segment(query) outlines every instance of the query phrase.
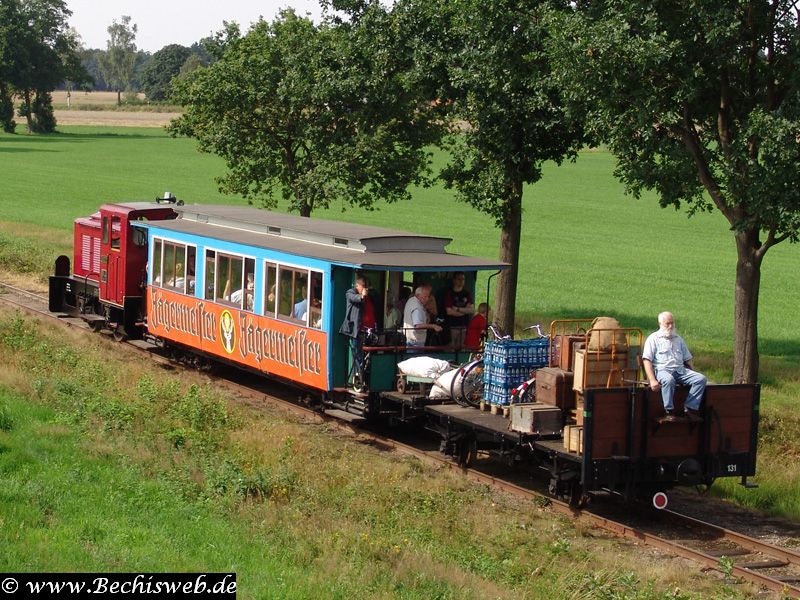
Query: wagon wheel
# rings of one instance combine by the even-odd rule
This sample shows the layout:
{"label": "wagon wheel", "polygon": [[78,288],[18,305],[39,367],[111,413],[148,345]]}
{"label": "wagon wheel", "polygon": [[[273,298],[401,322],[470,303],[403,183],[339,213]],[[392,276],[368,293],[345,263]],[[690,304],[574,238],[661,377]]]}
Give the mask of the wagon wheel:
{"label": "wagon wheel", "polygon": [[569,485],[569,489],[565,498],[568,502],[570,507],[575,508],[584,508],[588,502],[589,496],[583,492],[583,486],[576,480]]}
{"label": "wagon wheel", "polygon": [[458,465],[463,468],[468,468],[474,461],[477,455],[477,439],[473,436],[465,436],[457,442],[456,449],[456,457]]}
{"label": "wagon wheel", "polygon": [[402,376],[398,376],[396,384],[396,388],[399,393],[403,394],[406,392],[407,386],[407,382],[404,376],[400,375]]}
{"label": "wagon wheel", "polygon": [[705,494],[709,492],[715,480],[716,479],[712,477],[708,477],[701,483],[695,486],[696,490],[701,494]]}

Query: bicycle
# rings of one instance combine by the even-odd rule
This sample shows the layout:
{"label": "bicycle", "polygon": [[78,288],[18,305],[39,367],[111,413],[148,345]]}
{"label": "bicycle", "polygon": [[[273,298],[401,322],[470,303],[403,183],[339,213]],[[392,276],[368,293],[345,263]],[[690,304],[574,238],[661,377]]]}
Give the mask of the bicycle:
{"label": "bicycle", "polygon": [[467,407],[478,407],[483,397],[483,376],[484,364],[483,355],[485,343],[489,336],[494,340],[506,340],[512,337],[507,334],[496,324],[491,324],[481,337],[481,343],[479,351],[466,363],[460,367],[458,373],[453,377],[450,390],[451,396],[458,404]]}
{"label": "bicycle", "polygon": [[468,361],[458,368],[458,373],[451,379],[450,396],[459,404],[466,407],[477,407],[482,399],[483,389],[483,353],[486,340],[489,333],[496,339],[501,339],[505,334],[500,333],[499,328],[493,323],[482,334],[480,340],[480,348]]}
{"label": "bicycle", "polygon": [[[461,367],[451,383],[451,396],[459,405],[477,407],[483,398],[484,379],[483,375],[484,369],[483,347],[487,336],[482,337],[481,351],[473,359]],[[533,375],[515,388],[512,392],[510,403],[535,402],[535,375]],[[514,338],[510,334],[506,334],[499,326],[493,324],[488,327],[487,332],[496,341],[511,340]],[[523,331],[530,331],[536,329],[539,338],[550,337],[543,333],[541,324],[535,324],[523,329]]]}
{"label": "bicycle", "polygon": [[354,344],[350,343],[351,361],[351,366],[348,378],[351,388],[359,394],[368,390],[368,376],[371,359],[371,352],[363,352],[363,345],[376,345],[378,340],[375,328],[368,328],[360,333]]}

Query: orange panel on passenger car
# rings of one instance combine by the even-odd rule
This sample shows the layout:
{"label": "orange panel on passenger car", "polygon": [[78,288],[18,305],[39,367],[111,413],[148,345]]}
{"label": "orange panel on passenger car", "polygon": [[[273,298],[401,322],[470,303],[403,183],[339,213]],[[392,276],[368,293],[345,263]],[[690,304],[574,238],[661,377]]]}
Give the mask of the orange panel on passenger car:
{"label": "orange panel on passenger car", "polygon": [[151,286],[147,295],[148,330],[153,335],[254,368],[260,371],[303,383],[319,389],[327,390],[327,336],[323,332],[261,316],[231,307]]}

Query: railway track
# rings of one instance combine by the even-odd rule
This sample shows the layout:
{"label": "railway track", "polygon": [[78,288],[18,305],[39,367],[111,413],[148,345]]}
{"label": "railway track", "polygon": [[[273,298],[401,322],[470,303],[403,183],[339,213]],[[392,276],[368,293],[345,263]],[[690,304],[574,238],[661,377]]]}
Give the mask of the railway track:
{"label": "railway track", "polygon": [[[786,597],[800,598],[800,552],[773,544],[767,541],[669,510],[655,512],[647,509],[633,514],[617,503],[600,501],[588,509],[578,510],[529,486],[512,482],[505,474],[497,474],[477,466],[469,469],[460,468],[451,460],[435,452],[381,433],[366,430],[291,401],[291,390],[278,394],[265,390],[263,384],[237,383],[228,378],[214,376],[217,382],[236,394],[239,402],[259,410],[265,401],[278,405],[311,421],[324,422],[351,433],[360,440],[380,448],[413,456],[429,464],[458,470],[473,481],[525,498],[547,503],[556,512],[588,522],[593,526],[656,548],[666,553],[694,561],[707,569],[719,572],[731,582],[748,581]],[[41,317],[90,330],[89,326],[79,319],[49,313],[47,297],[0,281],[0,301]],[[125,343],[131,350],[146,351],[158,362],[173,364],[168,359],[160,355],[152,344],[134,341]]]}

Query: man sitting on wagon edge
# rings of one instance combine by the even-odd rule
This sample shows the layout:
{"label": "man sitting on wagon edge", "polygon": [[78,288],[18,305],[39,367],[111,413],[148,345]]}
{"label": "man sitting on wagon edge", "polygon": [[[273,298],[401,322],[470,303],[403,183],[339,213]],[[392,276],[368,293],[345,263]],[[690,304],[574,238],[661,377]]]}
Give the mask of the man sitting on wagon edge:
{"label": "man sitting on wagon edge", "polygon": [[698,412],[707,381],[706,377],[692,369],[692,356],[681,336],[675,331],[673,314],[669,312],[663,312],[658,315],[659,330],[651,334],[645,342],[642,357],[651,390],[656,391],[661,390],[665,411],[664,422],[673,422],[681,419],[674,412],[673,398],[676,384],[679,383],[690,386],[689,394],[685,402],[685,418],[696,423],[702,420]]}

